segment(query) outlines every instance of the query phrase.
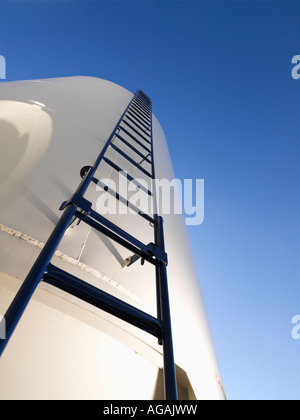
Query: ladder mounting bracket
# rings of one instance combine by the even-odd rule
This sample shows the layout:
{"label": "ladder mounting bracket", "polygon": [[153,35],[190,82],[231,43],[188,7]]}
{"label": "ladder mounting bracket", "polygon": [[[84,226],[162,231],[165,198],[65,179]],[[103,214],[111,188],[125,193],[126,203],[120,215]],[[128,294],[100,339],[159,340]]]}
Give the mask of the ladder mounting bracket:
{"label": "ladder mounting bracket", "polygon": [[[155,257],[158,260],[163,264],[167,266],[168,264],[168,258],[167,253],[159,248],[158,246],[151,242],[151,243],[147,244],[147,246],[150,252],[151,252],[151,256]],[[122,267],[125,268],[129,267],[141,258],[141,263],[143,266],[144,260],[140,255],[136,254],[135,254],[131,256],[130,256],[123,261]]]}
{"label": "ladder mounting bracket", "polygon": [[78,210],[87,215],[91,214],[92,208],[92,203],[83,197],[75,193],[71,198],[70,200],[63,202],[59,209],[60,210],[64,210],[68,205],[72,205],[76,207]]}

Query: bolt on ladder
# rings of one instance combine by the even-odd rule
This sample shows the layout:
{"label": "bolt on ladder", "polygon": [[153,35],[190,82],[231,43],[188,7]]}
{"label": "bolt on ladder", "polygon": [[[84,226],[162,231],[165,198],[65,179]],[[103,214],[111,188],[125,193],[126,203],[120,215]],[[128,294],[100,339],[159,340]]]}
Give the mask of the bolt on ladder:
{"label": "bolt on ladder", "polygon": [[[94,177],[97,170],[102,161],[106,162],[111,168],[125,176],[156,201],[155,187],[150,191],[107,157],[107,152],[110,147],[151,179],[155,179],[152,127],[152,100],[143,92],[139,89],[133,97],[119,120],[96,160],[93,166],[86,166],[81,169],[80,173],[82,180],[72,197],[61,205],[60,209],[63,213],[54,229],[3,318],[6,326],[6,339],[0,338],[0,357],[3,352],[14,330],[39,283],[43,281],[77,297],[139,328],[156,337],[163,348],[165,399],[170,400],[177,400],[177,390],[172,338],[170,310],[167,277],[167,256],[165,249],[162,217],[157,214],[156,206],[152,217],[142,211],[110,188]],[[117,298],[87,283],[67,272],[53,265],[51,260],[67,229],[77,219],[85,223],[131,251],[133,255],[125,261],[128,266],[140,259],[154,265],[156,276],[157,318],[152,316]],[[135,211],[140,216],[150,222],[154,230],[154,242],[146,245],[92,209],[92,204],[84,196],[91,182],[93,182]],[[141,161],[137,162],[113,142],[116,139],[130,148]],[[146,170],[141,164],[147,161],[151,167],[151,171]],[[138,145],[139,149],[133,145]]]}

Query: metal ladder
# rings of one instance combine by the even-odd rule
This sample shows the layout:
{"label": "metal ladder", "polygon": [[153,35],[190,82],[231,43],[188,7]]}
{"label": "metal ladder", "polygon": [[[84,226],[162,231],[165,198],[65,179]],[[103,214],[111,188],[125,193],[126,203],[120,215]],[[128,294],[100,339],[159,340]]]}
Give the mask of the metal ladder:
{"label": "metal ladder", "polygon": [[[153,218],[145,213],[95,178],[94,176],[101,162],[105,161],[112,169],[124,175],[125,171],[107,157],[107,152],[110,147],[151,179],[155,179],[152,127],[152,100],[143,92],[139,89],[135,94],[122,115],[93,165],[83,167],[80,172],[82,180],[72,197],[61,205],[60,209],[63,213],[57,224],[7,311],[4,317],[6,328],[6,339],[0,339],[0,357],[14,330],[39,283],[43,281],[61,289],[139,328],[156,337],[163,347],[165,400],[177,400],[177,390],[172,338],[169,298],[167,279],[167,256],[165,249],[162,217],[158,215],[154,206]],[[50,262],[67,229],[77,219],[85,223],[131,251],[133,254],[126,263],[130,265],[141,258],[142,263],[146,261],[155,266],[156,280],[157,310],[157,318],[152,316],[58,268]],[[154,242],[146,245],[92,209],[92,204],[84,196],[91,182],[101,186],[106,191],[135,211],[140,216],[150,222],[154,230]],[[141,161],[138,162],[130,157],[113,142],[116,139],[130,148]],[[126,173],[126,177],[156,201],[155,187],[150,191],[137,181],[130,175]],[[141,164],[147,161],[151,166],[151,171],[146,170]],[[133,144],[139,145],[138,150]],[[141,148],[145,153],[141,153]]]}

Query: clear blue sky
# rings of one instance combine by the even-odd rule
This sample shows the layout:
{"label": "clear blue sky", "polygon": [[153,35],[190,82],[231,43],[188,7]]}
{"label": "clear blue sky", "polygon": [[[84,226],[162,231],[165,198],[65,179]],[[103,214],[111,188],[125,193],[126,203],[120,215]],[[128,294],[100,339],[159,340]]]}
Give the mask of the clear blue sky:
{"label": "clear blue sky", "polygon": [[32,1],[0,0],[0,54],[7,58],[7,80],[31,79],[78,75],[94,76],[110,80],[132,91],[141,88],[153,99],[154,111],[166,134],[176,174],[180,178],[200,178],[205,180],[205,219],[203,225],[188,228],[190,235],[224,384],[228,399],[300,399],[300,341],[291,339],[292,317],[300,312],[299,212],[300,162],[300,81],[291,78],[291,58],[300,52],[300,3],[296,1],[104,1],[40,0]]}

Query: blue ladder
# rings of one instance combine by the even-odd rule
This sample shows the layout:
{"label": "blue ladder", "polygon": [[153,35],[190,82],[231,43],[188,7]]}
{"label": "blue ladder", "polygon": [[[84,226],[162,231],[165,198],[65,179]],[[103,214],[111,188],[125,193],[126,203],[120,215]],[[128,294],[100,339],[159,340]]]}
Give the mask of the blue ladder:
{"label": "blue ladder", "polygon": [[[110,147],[151,179],[155,180],[155,174],[152,129],[152,101],[144,92],[138,90],[128,105],[97,158],[93,166],[86,166],[81,169],[80,173],[82,180],[72,197],[62,204],[60,208],[63,212],[57,224],[4,316],[6,327],[6,339],[0,339],[0,357],[34,292],[41,281],[48,283],[137,327],[156,337],[163,348],[165,400],[178,400],[172,336],[167,274],[167,266],[168,262],[165,250],[163,226],[163,218],[155,213],[152,218],[94,177],[99,166],[102,161],[106,162],[111,168],[125,176],[147,194],[155,199],[155,190],[151,191],[146,188],[131,176],[107,157],[107,152]],[[156,280],[157,310],[157,318],[152,316],[117,298],[87,283],[67,272],[53,265],[51,260],[67,229],[77,219],[85,223],[131,251],[133,255],[128,259],[128,266],[140,259],[155,266]],[[94,182],[149,222],[154,229],[154,243],[144,244],[134,237],[92,209],[92,204],[84,196],[91,182]],[[141,161],[137,161],[132,158],[112,141],[117,140],[132,150]],[[147,162],[152,168],[148,171],[142,166],[142,162]]]}

